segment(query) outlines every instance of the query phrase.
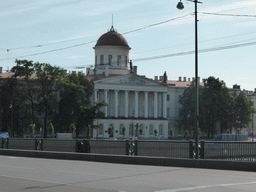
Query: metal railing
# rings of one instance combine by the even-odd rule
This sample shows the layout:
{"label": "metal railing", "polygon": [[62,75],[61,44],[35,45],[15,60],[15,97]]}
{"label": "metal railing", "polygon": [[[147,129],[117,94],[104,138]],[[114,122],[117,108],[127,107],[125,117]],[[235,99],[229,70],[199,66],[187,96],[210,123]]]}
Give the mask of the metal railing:
{"label": "metal railing", "polygon": [[[195,141],[172,141],[168,140],[164,141],[132,140],[113,141],[107,140],[74,140],[40,139],[28,139],[2,138],[0,141],[0,147],[7,149],[24,149],[28,150],[51,151],[58,151],[90,153],[107,154],[142,156],[149,156],[173,158],[195,158]],[[227,141],[221,142],[201,141],[199,144],[199,158],[204,159],[216,159],[240,161],[256,161],[256,142],[247,142]]]}

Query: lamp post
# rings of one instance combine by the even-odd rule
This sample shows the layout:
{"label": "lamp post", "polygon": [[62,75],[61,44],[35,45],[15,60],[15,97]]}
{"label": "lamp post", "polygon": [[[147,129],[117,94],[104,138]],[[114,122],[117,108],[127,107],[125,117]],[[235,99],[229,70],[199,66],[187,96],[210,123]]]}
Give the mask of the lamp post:
{"label": "lamp post", "polygon": [[[195,3],[195,156],[196,154],[195,158],[198,159],[198,153],[199,155],[198,148],[198,137],[199,119],[199,98],[198,75],[198,37],[197,30],[198,32],[197,25],[197,21],[198,23],[197,16],[197,4],[199,3],[203,3],[196,0],[187,0]],[[177,6],[178,9],[182,10],[184,7],[184,6],[181,0],[180,1]]]}

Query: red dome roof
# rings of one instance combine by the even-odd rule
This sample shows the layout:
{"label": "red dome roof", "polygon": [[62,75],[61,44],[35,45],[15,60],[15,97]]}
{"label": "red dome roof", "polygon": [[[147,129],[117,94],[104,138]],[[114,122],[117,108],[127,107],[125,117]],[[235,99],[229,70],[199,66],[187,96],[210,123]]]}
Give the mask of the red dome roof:
{"label": "red dome roof", "polygon": [[124,36],[118,33],[114,30],[113,25],[111,29],[109,32],[108,32],[102,35],[98,40],[95,46],[121,46],[125,47],[130,48],[127,41],[124,37]]}

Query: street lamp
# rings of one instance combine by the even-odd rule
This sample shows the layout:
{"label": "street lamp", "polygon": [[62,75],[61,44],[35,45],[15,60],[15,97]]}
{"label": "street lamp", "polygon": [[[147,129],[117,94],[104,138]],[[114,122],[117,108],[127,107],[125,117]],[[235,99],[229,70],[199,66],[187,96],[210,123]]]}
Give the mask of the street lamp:
{"label": "street lamp", "polygon": [[[187,0],[195,3],[195,83],[196,87],[195,92],[195,151],[196,157],[194,158],[198,159],[198,153],[199,155],[198,148],[198,137],[199,119],[199,95],[198,78],[198,42],[197,25],[197,21],[198,23],[197,16],[197,3],[203,3],[196,0]],[[177,8],[181,10],[185,7],[184,6],[181,0],[180,1],[177,5]]]}

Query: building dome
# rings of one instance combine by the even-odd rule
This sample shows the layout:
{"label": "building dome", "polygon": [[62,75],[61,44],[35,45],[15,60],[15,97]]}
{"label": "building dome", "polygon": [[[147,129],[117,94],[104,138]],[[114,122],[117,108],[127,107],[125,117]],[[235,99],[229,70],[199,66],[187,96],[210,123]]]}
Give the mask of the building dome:
{"label": "building dome", "polygon": [[113,25],[112,28],[106,33],[101,36],[98,40],[95,46],[120,46],[130,48],[127,41],[124,37],[124,36],[118,33],[114,30]]}

